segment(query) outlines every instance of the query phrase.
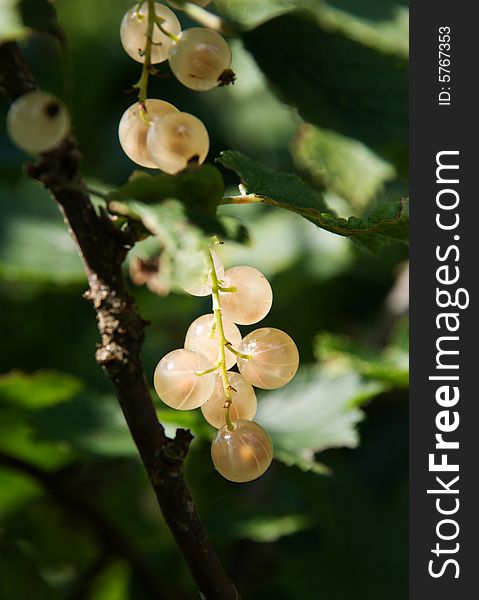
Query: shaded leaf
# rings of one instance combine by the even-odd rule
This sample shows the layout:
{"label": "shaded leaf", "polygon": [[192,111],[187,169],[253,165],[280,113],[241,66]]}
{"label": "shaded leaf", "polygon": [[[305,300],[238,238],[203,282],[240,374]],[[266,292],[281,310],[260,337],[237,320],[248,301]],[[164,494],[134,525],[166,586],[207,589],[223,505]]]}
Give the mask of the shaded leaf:
{"label": "shaded leaf", "polygon": [[222,197],[224,190],[223,178],[217,168],[209,164],[198,166],[193,166],[181,173],[173,176],[162,173],[151,174],[144,171],[134,171],[127,183],[121,186],[109,194],[110,200],[127,201],[133,200],[151,204],[157,204],[167,199],[174,199],[179,200],[190,209],[199,213],[205,213],[213,215],[216,208]]}
{"label": "shaded leaf", "polygon": [[393,166],[382,159],[361,142],[341,135],[336,132],[309,125],[303,125],[299,130],[294,143],[293,152],[297,166],[308,173],[316,184],[320,187],[332,191],[349,202],[352,206],[362,209],[372,201],[383,188],[386,181],[393,179],[395,175],[395,170]]}
{"label": "shaded leaf", "polygon": [[322,195],[308,186],[302,179],[293,174],[277,173],[268,167],[264,166],[237,152],[227,151],[220,154],[218,162],[237,173],[241,180],[241,196],[224,199],[225,204],[235,204],[262,203],[282,208],[299,214],[326,231],[348,237],[362,248],[377,252],[386,244],[392,241],[408,242],[409,222],[408,201],[404,199],[377,205],[369,214],[363,217],[338,218],[325,204]]}
{"label": "shaded leaf", "polygon": [[312,469],[321,472],[321,468],[315,465],[315,453],[329,448],[340,447],[355,448],[359,442],[359,435],[355,426],[363,419],[363,413],[353,406],[360,397],[362,402],[375,396],[383,390],[383,386],[378,382],[368,382],[352,371],[336,374],[315,366],[301,370],[291,384],[281,389],[265,394],[259,403],[256,419],[269,433],[273,441],[275,455],[278,459],[306,470]]}
{"label": "shaded leaf", "polygon": [[366,347],[354,342],[347,336],[332,334],[328,332],[323,332],[316,337],[315,344],[315,352],[318,360],[326,362],[336,368],[347,370],[353,369],[368,379],[378,380],[389,386],[397,388],[407,388],[409,384],[409,361],[408,348],[402,347],[394,342],[382,350]]}
{"label": "shaded leaf", "polygon": [[61,284],[85,282],[85,273],[81,260],[59,212],[46,191],[34,182],[24,181],[15,189],[7,186],[0,188],[0,278],[10,281],[29,281]]}
{"label": "shaded leaf", "polygon": [[247,538],[260,543],[269,542],[274,542],[283,537],[291,535],[309,528],[312,523],[312,519],[306,515],[293,514],[278,516],[273,515],[265,516],[258,516],[245,520],[238,520],[233,526],[235,536],[242,538]]}
{"label": "shaded leaf", "polygon": [[181,287],[180,283],[189,279],[197,270],[191,266],[199,262],[203,266],[203,251],[212,243],[212,236],[219,236],[223,239],[231,239],[244,243],[249,239],[246,228],[230,217],[216,217],[216,209],[223,196],[224,190],[224,182],[219,170],[211,164],[194,166],[175,176],[160,174],[153,175],[139,171],[135,172],[126,184],[109,194],[109,208],[111,212],[141,222],[147,231],[156,237],[157,243],[145,243],[135,251],[135,255],[143,260],[153,259],[159,268],[154,275],[154,282],[150,277],[149,288],[161,295],[166,295],[172,287]]}
{"label": "shaded leaf", "polygon": [[408,36],[409,14],[407,0],[362,0],[362,2],[353,2],[341,0],[263,0],[259,2],[255,0],[215,0],[215,8],[223,14],[248,29],[256,26],[281,14],[287,13],[296,9],[306,9],[331,27],[339,29],[352,38],[365,41],[379,48],[387,49],[400,55],[407,56],[408,52]]}
{"label": "shaded leaf", "polygon": [[14,371],[0,376],[0,402],[30,409],[37,409],[68,401],[78,394],[83,387],[83,382],[74,376],[53,371],[40,371],[30,374]]}
{"label": "shaded leaf", "polygon": [[137,453],[120,409],[114,398],[109,396],[99,396],[92,392],[79,395],[70,402],[54,406],[35,412],[32,416],[32,423],[40,439],[61,442],[69,447],[89,454],[105,456],[136,456]]}
{"label": "shaded leaf", "polygon": [[54,469],[59,468],[70,462],[72,455],[70,449],[64,447],[56,440],[44,440],[38,438],[35,429],[31,423],[31,415],[19,410],[2,404],[0,408],[0,449],[47,469]]}
{"label": "shaded leaf", "polygon": [[336,26],[332,26],[308,11],[295,11],[275,18],[242,35],[247,48],[253,55],[274,89],[286,102],[297,108],[302,118],[309,123],[334,130],[346,136],[358,139],[390,157],[404,171],[407,166],[408,120],[408,61],[387,50],[383,51],[350,37]]}
{"label": "shaded leaf", "polygon": [[35,553],[25,543],[21,543],[7,538],[2,535],[0,538],[0,597],[5,600],[16,598],[28,598],[33,596],[36,600],[59,600],[60,596],[55,590],[48,585],[39,572],[34,556]]}
{"label": "shaded leaf", "polygon": [[65,35],[58,22],[56,11],[52,3],[48,0],[20,0],[19,5],[19,9],[24,25],[32,30],[53,35],[59,39],[63,43],[65,40]]}

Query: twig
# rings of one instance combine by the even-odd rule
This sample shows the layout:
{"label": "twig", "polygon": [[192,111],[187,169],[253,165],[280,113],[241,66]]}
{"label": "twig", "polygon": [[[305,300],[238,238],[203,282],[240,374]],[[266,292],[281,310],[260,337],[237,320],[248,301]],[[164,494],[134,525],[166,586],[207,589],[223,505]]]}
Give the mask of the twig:
{"label": "twig", "polygon": [[[42,155],[37,164],[28,166],[27,172],[29,176],[42,182],[59,205],[70,233],[76,244],[84,263],[90,289],[85,295],[95,307],[101,340],[96,357],[113,384],[118,400],[155,492],[164,517],[186,561],[198,588],[208,600],[230,600],[238,597],[235,587],[226,575],[199,517],[183,476],[183,462],[192,438],[191,432],[179,429],[174,440],[168,438],[157,418],[140,359],[140,350],[143,342],[145,321],[141,318],[123,276],[121,267],[129,247],[122,234],[105,215],[97,215],[91,203],[79,170],[80,157],[75,138],[71,135],[58,149]],[[8,43],[0,46],[0,89],[11,101],[37,85],[16,44]]]}

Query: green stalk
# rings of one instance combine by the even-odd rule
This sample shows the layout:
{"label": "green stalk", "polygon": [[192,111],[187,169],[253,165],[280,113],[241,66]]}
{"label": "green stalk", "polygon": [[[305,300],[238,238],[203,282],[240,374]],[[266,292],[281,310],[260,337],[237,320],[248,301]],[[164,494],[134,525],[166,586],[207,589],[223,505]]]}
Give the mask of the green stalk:
{"label": "green stalk", "polygon": [[225,396],[225,418],[228,429],[233,430],[233,425],[230,416],[230,409],[232,402],[232,397],[231,392],[232,388],[229,382],[226,365],[226,349],[229,344],[225,336],[222,317],[222,313],[219,293],[220,287],[214,263],[213,257],[209,249],[206,253],[209,266],[211,280],[214,321],[218,336],[219,352],[218,362]]}
{"label": "green stalk", "polygon": [[137,86],[139,90],[140,115],[142,119],[148,122],[146,116],[146,103],[149,77],[151,68],[151,57],[153,29],[155,24],[156,18],[154,3],[154,0],[147,0],[148,8],[148,20],[146,38],[146,45],[144,53],[144,62],[141,76]]}

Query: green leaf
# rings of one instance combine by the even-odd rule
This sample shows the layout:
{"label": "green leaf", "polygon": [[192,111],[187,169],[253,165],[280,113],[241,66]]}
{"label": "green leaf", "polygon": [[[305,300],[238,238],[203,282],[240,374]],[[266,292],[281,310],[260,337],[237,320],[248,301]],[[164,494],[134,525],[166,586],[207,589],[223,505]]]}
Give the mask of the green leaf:
{"label": "green leaf", "polygon": [[63,43],[65,39],[63,31],[58,23],[56,11],[52,3],[48,0],[20,0],[19,9],[24,25],[32,30],[53,35],[58,38]]}
{"label": "green leaf", "polygon": [[24,26],[18,10],[18,0],[0,0],[0,44],[22,38],[27,34],[27,30]]}
{"label": "green leaf", "polygon": [[207,424],[200,410],[180,411],[169,408],[161,402],[157,403],[162,406],[157,411],[157,415],[159,420],[165,428],[166,434],[173,438],[178,428],[187,429],[191,430],[196,439],[211,440],[216,430]]}
{"label": "green leaf", "polygon": [[237,204],[262,203],[282,208],[299,214],[324,230],[349,238],[362,248],[377,252],[386,244],[392,241],[408,242],[409,221],[408,202],[405,198],[398,201],[379,204],[367,215],[363,217],[338,218],[325,204],[322,195],[308,186],[302,179],[293,174],[278,173],[268,167],[259,164],[238,152],[227,151],[220,154],[218,162],[237,173],[241,180],[240,190],[243,195],[223,200],[225,204]]}
{"label": "green leaf", "polygon": [[22,181],[16,188],[11,185],[0,187],[0,278],[9,281],[21,281],[62,284],[85,282],[85,272],[80,258],[73,242],[70,237],[59,212],[46,191],[33,181]]}
{"label": "green leaf", "polygon": [[150,277],[149,288],[162,295],[166,295],[172,287],[181,289],[181,283],[195,276],[201,276],[204,265],[203,251],[211,244],[212,236],[218,235],[223,238],[245,243],[248,239],[246,228],[229,217],[216,218],[216,209],[223,196],[224,190],[224,182],[219,170],[212,165],[207,164],[200,167],[194,166],[175,176],[160,174],[151,175],[144,172],[135,172],[128,183],[109,194],[109,208],[111,212],[141,222],[146,229],[156,237],[157,245],[144,243],[141,248],[137,248],[133,255],[142,259],[156,257],[158,261],[158,270],[153,275],[155,281]]}
{"label": "green leaf", "polygon": [[295,465],[305,470],[324,472],[324,467],[315,462],[315,454],[328,448],[341,447],[355,448],[359,442],[359,435],[355,426],[363,419],[363,413],[353,405],[361,398],[362,403],[383,391],[382,383],[365,381],[356,372],[350,371],[337,374],[326,369],[314,366],[300,371],[291,384],[279,390],[265,394],[259,403],[258,412],[255,419],[269,432],[273,441],[275,457],[289,465]]}
{"label": "green leaf", "polygon": [[91,391],[78,396],[70,402],[50,407],[34,413],[31,420],[39,439],[60,442],[70,448],[95,455],[106,456],[136,456],[137,452],[132,440],[118,404],[112,396],[99,396]]}
{"label": "green leaf", "polygon": [[329,208],[326,204],[322,194],[308,185],[305,181],[295,174],[280,172],[254,161],[245,155],[235,151],[223,151],[216,161],[237,173],[241,180],[240,191],[245,195],[252,194],[265,199],[270,199],[279,203],[291,205],[291,210],[303,208],[312,208],[319,213],[330,212]]}
{"label": "green leaf", "polygon": [[187,207],[195,213],[203,213],[213,215],[216,208],[222,197],[224,190],[224,183],[221,174],[217,168],[210,164],[199,166],[192,166],[184,172],[174,176],[161,173],[153,174],[142,171],[134,171],[127,183],[110,193],[108,198],[112,201],[128,201],[133,200],[155,205],[167,199],[174,199],[179,200]]}
{"label": "green leaf", "polygon": [[407,388],[409,384],[409,361],[408,348],[398,345],[395,340],[385,348],[380,350],[363,346],[352,341],[348,336],[332,334],[328,332],[321,332],[315,340],[315,352],[319,361],[324,362],[336,369],[355,370],[363,376],[371,380],[378,380],[388,386],[396,388]]}
{"label": "green leaf", "polygon": [[27,598],[32,597],[36,600],[59,600],[60,596],[54,589],[49,587],[46,582],[40,574],[35,559],[35,552],[25,542],[21,543],[7,538],[2,535],[0,538],[0,598],[4,599],[23,598]]}
{"label": "green leaf", "polygon": [[252,28],[281,14],[287,13],[296,9],[306,9],[331,27],[339,29],[354,39],[363,40],[375,45],[380,48],[386,48],[406,57],[408,53],[408,13],[407,0],[364,0],[360,2],[348,0],[265,0],[259,2],[255,0],[215,0],[215,8],[224,15],[246,28]]}
{"label": "green leaf", "polygon": [[396,174],[394,167],[389,163],[385,161],[362,143],[332,131],[309,125],[302,125],[296,137],[293,149],[295,160],[298,167],[309,174],[317,186],[324,189],[328,189],[349,202],[352,206],[362,209],[369,204],[382,190],[386,182],[394,178]]}
{"label": "green leaf", "polygon": [[252,517],[248,519],[236,521],[233,525],[233,528],[235,537],[250,539],[258,543],[275,542],[283,537],[291,535],[309,528],[312,524],[312,519],[306,515],[296,514],[278,516],[274,515]]}
{"label": "green leaf", "polygon": [[294,11],[277,17],[242,35],[247,49],[252,53],[274,89],[286,102],[297,108],[302,118],[309,123],[334,130],[346,136],[358,139],[391,158],[404,170],[407,164],[408,122],[408,64],[406,58],[399,56],[388,49],[381,50],[366,41],[354,39],[334,24],[309,11]]}
{"label": "green leaf", "polygon": [[42,440],[38,439],[30,421],[32,414],[26,414],[17,408],[10,407],[6,405],[0,405],[0,449],[25,460],[30,461],[47,469],[53,469],[60,468],[69,462],[72,458],[72,454],[69,449],[61,446],[58,441]]}
{"label": "green leaf", "polygon": [[83,387],[82,381],[72,375],[51,371],[39,371],[31,375],[17,371],[14,371],[0,376],[0,402],[30,409],[37,409],[68,401],[78,394]]}

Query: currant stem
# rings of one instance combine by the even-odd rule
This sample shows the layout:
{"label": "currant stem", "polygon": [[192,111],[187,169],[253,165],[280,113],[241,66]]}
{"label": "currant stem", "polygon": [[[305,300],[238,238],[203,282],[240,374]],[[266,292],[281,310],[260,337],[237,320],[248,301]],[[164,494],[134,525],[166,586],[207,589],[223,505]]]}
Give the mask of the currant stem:
{"label": "currant stem", "polygon": [[180,40],[180,37],[164,29],[163,25],[164,19],[160,18],[155,15],[155,23],[162,33],[171,39],[176,43]]}
{"label": "currant stem", "polygon": [[244,354],[235,349],[230,342],[226,342],[225,347],[230,351],[237,356],[246,360],[252,360],[252,356],[250,355]]}
{"label": "currant stem", "polygon": [[196,371],[196,375],[199,376],[203,376],[207,374],[211,373],[217,370],[220,366],[220,362],[218,360],[212,367],[206,370],[202,371]]}
{"label": "currant stem", "polygon": [[141,76],[137,86],[139,90],[140,115],[144,120],[146,111],[146,101],[147,97],[148,81],[151,69],[151,57],[152,43],[153,29],[157,18],[155,12],[154,0],[147,0],[148,8],[148,21],[146,37],[146,44],[144,54],[144,62]]}
{"label": "currant stem", "polygon": [[219,356],[218,360],[225,398],[225,418],[228,429],[233,430],[233,425],[230,416],[230,407],[232,403],[231,386],[228,379],[225,350],[229,343],[225,336],[222,317],[222,313],[220,299],[220,289],[219,282],[215,267],[214,261],[211,252],[207,249],[206,255],[209,266],[211,282],[214,319],[215,324],[218,335],[219,351]]}

